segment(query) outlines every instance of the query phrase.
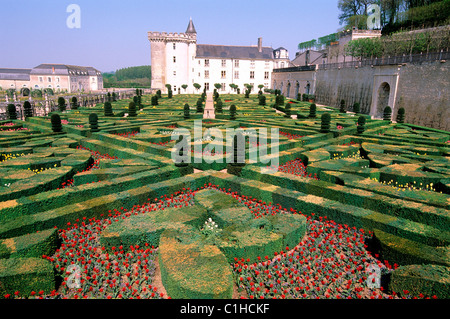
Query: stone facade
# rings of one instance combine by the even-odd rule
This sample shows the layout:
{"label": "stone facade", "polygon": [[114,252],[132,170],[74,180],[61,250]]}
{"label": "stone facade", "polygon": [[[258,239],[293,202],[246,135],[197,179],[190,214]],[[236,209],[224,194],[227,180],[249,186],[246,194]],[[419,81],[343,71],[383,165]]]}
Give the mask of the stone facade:
{"label": "stone facade", "polygon": [[450,102],[450,93],[449,89],[450,81],[448,75],[450,71],[448,62],[438,60],[433,62],[409,63],[389,65],[337,68],[319,68],[299,70],[274,70],[272,88],[281,90],[283,95],[290,98],[297,98],[296,89],[288,89],[298,87],[299,93],[306,93],[306,85],[310,83],[310,93],[315,95],[316,103],[335,107],[339,107],[341,99],[345,100],[348,110],[352,111],[352,105],[356,102],[360,103],[361,112],[370,115],[374,118],[382,118],[383,108],[389,105],[392,109],[392,119],[395,121],[399,107],[405,108],[407,123],[425,126],[443,130],[450,131],[450,111],[448,106]]}
{"label": "stone facade", "polygon": [[32,69],[0,69],[0,87],[5,90],[13,88],[18,92],[21,88],[38,89],[52,88],[55,92],[65,90],[70,93],[77,92],[93,92],[103,90],[103,80],[101,72],[92,67],[87,67],[59,64],[41,64]]}
{"label": "stone facade", "polygon": [[[287,67],[289,63],[289,52],[281,47],[275,50],[269,47],[264,47],[260,37],[256,46],[239,46],[217,45],[197,44],[197,34],[191,19],[185,33],[148,32],[148,39],[151,44],[152,89],[167,92],[166,85],[170,84],[174,93],[199,93],[192,84],[197,83],[201,85],[201,90],[211,91],[215,88],[214,84],[219,83],[222,87],[220,91],[232,93],[231,84],[237,85],[243,93],[245,83],[253,86],[253,91],[258,90],[259,84],[270,89],[272,69],[285,63]],[[187,90],[183,89],[181,85],[188,85]]]}

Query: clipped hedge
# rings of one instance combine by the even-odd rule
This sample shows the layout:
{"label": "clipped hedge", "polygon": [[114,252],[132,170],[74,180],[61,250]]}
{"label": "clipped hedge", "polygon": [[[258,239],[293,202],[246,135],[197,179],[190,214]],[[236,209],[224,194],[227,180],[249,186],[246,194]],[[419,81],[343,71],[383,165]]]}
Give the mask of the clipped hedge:
{"label": "clipped hedge", "polygon": [[43,254],[49,256],[54,253],[58,246],[58,233],[56,228],[46,230],[21,236],[0,240],[0,258],[34,257],[42,257]]}
{"label": "clipped hedge", "polygon": [[391,292],[395,292],[401,296],[408,295],[418,296],[420,294],[430,297],[435,296],[441,299],[446,299],[450,298],[450,267],[429,264],[427,265],[416,265],[400,266],[391,274],[388,289]]}
{"label": "clipped hedge", "polygon": [[4,296],[8,294],[12,295],[17,291],[19,291],[19,295],[25,296],[29,296],[32,291],[38,292],[42,290],[46,294],[50,293],[56,286],[53,266],[50,262],[41,258],[32,258],[18,258],[0,259],[0,298],[4,298]]}

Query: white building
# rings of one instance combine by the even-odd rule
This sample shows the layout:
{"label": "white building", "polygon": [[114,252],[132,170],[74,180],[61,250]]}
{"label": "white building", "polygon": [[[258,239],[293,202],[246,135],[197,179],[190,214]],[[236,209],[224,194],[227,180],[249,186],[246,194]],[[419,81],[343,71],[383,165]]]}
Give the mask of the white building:
{"label": "white building", "polygon": [[[272,70],[283,63],[289,64],[288,50],[281,48],[274,50],[270,47],[263,47],[261,37],[256,46],[241,46],[197,44],[197,34],[191,18],[185,33],[148,32],[148,38],[151,45],[152,89],[167,92],[165,85],[170,84],[174,93],[200,93],[205,87],[208,92],[214,90],[216,82],[222,85],[220,92],[233,92],[229,84],[236,84],[243,93],[246,84],[253,85],[253,92],[258,91],[258,86],[262,85],[266,88],[270,88]],[[194,87],[194,83],[200,83],[201,87],[198,91]],[[187,90],[183,89],[181,85],[188,85]],[[279,55],[275,59],[275,54]]]}

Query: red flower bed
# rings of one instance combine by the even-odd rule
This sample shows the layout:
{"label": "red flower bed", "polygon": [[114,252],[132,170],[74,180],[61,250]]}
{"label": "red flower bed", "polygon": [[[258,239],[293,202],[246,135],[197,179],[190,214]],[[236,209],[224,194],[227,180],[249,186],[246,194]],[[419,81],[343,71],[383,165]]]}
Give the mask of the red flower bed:
{"label": "red flower bed", "polygon": [[[366,240],[372,236],[359,229],[337,223],[325,217],[316,217],[314,213],[307,217],[307,235],[296,247],[287,247],[271,256],[259,256],[258,262],[252,263],[244,259],[235,259],[231,265],[236,284],[241,291],[242,298],[258,299],[273,298],[372,298],[398,298],[397,294],[389,295],[385,294],[382,288],[369,288],[370,276],[370,266],[375,265],[385,272],[389,272],[392,268],[388,263],[379,261],[366,250]],[[153,282],[155,267],[157,248],[144,243],[133,245],[129,247],[117,246],[108,251],[98,243],[99,233],[110,224],[133,215],[143,214],[148,211],[161,210],[170,207],[181,207],[193,205],[196,191],[184,187],[182,191],[152,199],[141,205],[134,205],[130,211],[122,207],[106,212],[101,219],[84,217],[68,223],[66,229],[60,229],[59,234],[62,244],[53,256],[41,256],[52,262],[62,281],[58,289],[45,296],[43,292],[32,292],[30,296],[21,296],[20,292],[4,295],[5,298],[18,298],[59,299],[71,298],[75,299],[98,298],[108,299],[115,298],[129,299],[152,298],[171,298],[158,291]],[[256,218],[267,215],[282,214],[303,214],[293,208],[287,209],[278,204],[268,203],[251,196],[241,196],[229,189],[217,187],[209,183],[199,189],[215,188],[235,198],[250,209]]]}

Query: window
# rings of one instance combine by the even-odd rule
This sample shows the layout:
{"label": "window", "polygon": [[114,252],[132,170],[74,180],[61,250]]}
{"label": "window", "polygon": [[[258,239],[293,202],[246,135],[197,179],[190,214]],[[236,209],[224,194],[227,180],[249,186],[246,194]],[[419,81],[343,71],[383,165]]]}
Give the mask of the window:
{"label": "window", "polygon": [[221,63],[222,67],[226,67],[226,60],[222,60]]}
{"label": "window", "polygon": [[250,63],[250,67],[253,68],[255,67],[255,60],[251,60]]}
{"label": "window", "polygon": [[176,56],[173,56],[173,63],[176,63]]}
{"label": "window", "polygon": [[209,67],[209,59],[205,59],[204,64],[205,62],[205,67]]}
{"label": "window", "polygon": [[176,71],[173,71],[173,76],[176,76]]}
{"label": "window", "polygon": [[56,82],[59,83],[60,82],[60,78],[58,77],[56,77]]}
{"label": "window", "polygon": [[234,73],[234,77],[235,79],[239,79],[239,71],[235,71]]}
{"label": "window", "polygon": [[51,77],[48,77],[48,82],[51,82]]}
{"label": "window", "polygon": [[205,79],[209,79],[209,70],[205,70]]}
{"label": "window", "polygon": [[205,83],[204,85],[206,90],[209,91],[209,83]]}
{"label": "window", "polygon": [[254,79],[255,77],[255,71],[250,71],[250,79]]}
{"label": "window", "polygon": [[234,63],[234,67],[239,68],[239,60],[235,60]]}
{"label": "window", "polygon": [[225,91],[226,87],[226,84],[225,83],[221,83],[221,91]]}
{"label": "window", "polygon": [[43,82],[43,77],[39,77],[39,82]]}
{"label": "window", "polygon": [[176,43],[173,43],[173,50],[176,50]]}
{"label": "window", "polygon": [[226,71],[221,71],[221,78],[224,79],[226,78]]}
{"label": "window", "polygon": [[268,83],[264,83],[264,88],[268,88],[269,86],[269,84]]}
{"label": "window", "polygon": [[266,71],[264,73],[264,79],[269,79],[269,73],[270,72]]}

